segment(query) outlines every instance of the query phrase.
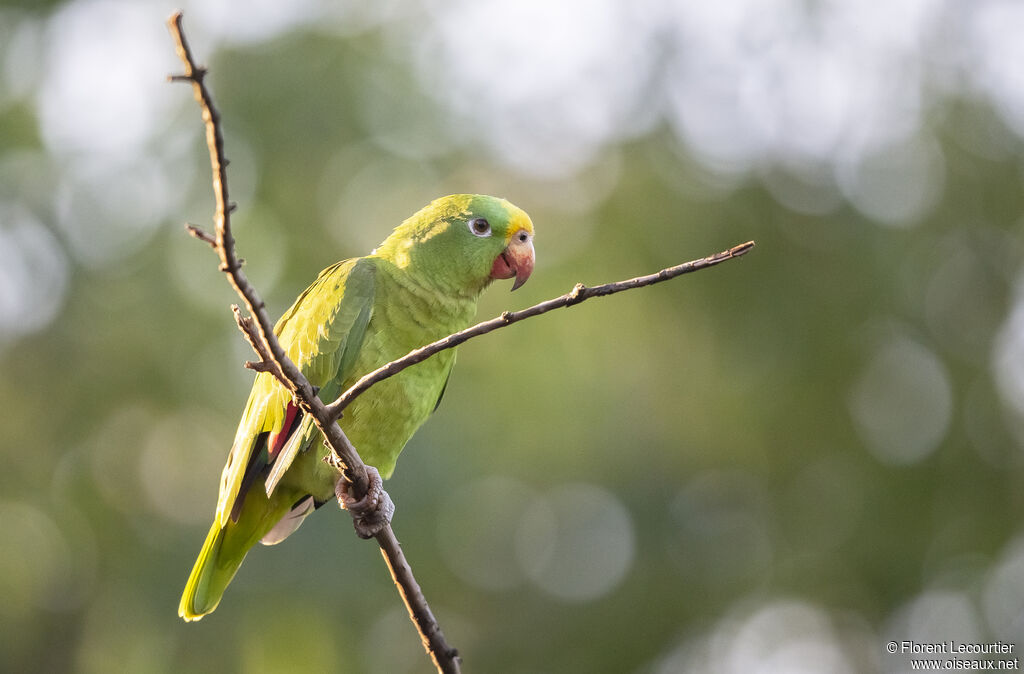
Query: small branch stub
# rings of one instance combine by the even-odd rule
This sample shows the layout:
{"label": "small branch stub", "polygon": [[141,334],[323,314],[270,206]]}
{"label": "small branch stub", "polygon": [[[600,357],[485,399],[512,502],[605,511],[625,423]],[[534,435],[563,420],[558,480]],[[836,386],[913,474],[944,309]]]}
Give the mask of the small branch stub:
{"label": "small branch stub", "polygon": [[216,250],[217,246],[216,238],[197,226],[192,224],[186,224],[185,227],[188,233],[195,238],[208,244]]}

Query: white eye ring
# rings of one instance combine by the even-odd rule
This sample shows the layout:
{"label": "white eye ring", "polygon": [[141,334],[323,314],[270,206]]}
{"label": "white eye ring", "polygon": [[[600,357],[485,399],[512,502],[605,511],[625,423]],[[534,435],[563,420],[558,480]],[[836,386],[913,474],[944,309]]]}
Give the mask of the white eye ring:
{"label": "white eye ring", "polygon": [[471,233],[479,237],[486,237],[491,235],[491,227],[488,221],[483,218],[475,218],[468,221],[467,225]]}

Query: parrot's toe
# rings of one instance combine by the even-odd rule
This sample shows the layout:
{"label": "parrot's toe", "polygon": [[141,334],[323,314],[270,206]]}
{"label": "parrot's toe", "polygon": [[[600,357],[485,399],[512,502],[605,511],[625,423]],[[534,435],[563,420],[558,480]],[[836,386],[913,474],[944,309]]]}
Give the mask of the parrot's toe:
{"label": "parrot's toe", "polygon": [[395,509],[394,504],[385,490],[379,472],[373,466],[367,465],[366,470],[368,481],[367,491],[360,500],[351,495],[351,483],[344,479],[339,479],[336,484],[336,493],[340,506],[351,513],[357,535],[364,539],[374,538],[385,526],[390,525]]}

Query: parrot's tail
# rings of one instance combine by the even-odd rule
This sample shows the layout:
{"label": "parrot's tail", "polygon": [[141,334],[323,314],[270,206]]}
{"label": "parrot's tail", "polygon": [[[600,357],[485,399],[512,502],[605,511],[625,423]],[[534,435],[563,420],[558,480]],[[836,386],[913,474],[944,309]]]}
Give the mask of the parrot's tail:
{"label": "parrot's tail", "polygon": [[[262,538],[266,544],[276,543],[293,531],[313,508],[313,501],[292,491],[277,489],[269,499],[263,488],[255,488],[248,491],[236,522],[229,518],[222,527],[215,519],[188,580],[179,605],[179,616],[188,621],[195,621],[214,611],[249,550]],[[275,527],[294,505],[297,512],[282,527]]]}
{"label": "parrot's tail", "polygon": [[188,580],[179,607],[179,616],[188,621],[198,620],[215,609],[219,603],[225,590],[244,559],[244,553],[240,555],[225,555],[221,554],[227,527],[222,527],[214,521]]}

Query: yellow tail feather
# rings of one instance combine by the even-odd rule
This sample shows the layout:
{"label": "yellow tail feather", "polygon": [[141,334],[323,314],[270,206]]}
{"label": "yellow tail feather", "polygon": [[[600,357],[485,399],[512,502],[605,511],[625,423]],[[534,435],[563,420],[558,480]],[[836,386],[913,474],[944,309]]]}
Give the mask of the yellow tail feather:
{"label": "yellow tail feather", "polygon": [[[278,488],[270,498],[259,485],[244,495],[245,500],[237,522],[228,518],[224,525],[216,518],[209,532],[188,580],[179,605],[179,616],[188,621],[198,620],[215,610],[229,584],[251,548],[262,538],[266,536],[300,498],[300,494],[293,490]],[[274,541],[282,539],[299,525],[296,521]],[[312,508],[311,504],[299,514],[299,522]]]}
{"label": "yellow tail feather", "polygon": [[220,553],[225,534],[225,529],[215,522],[210,530],[188,580],[179,605],[179,616],[188,621],[198,620],[216,608],[224,592],[244,558],[244,553],[227,566],[223,565],[223,557]]}

